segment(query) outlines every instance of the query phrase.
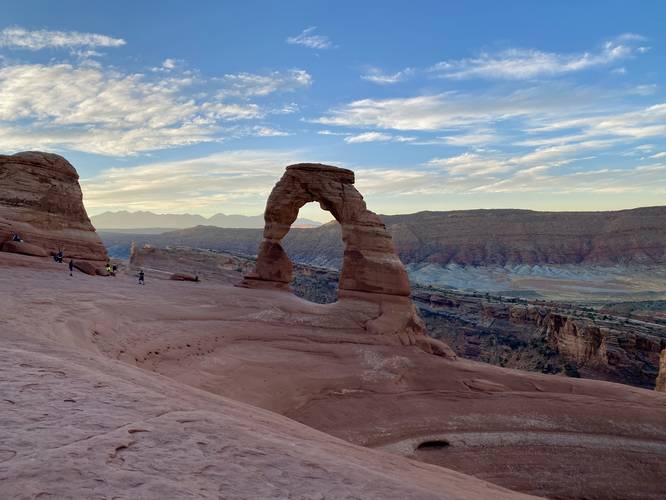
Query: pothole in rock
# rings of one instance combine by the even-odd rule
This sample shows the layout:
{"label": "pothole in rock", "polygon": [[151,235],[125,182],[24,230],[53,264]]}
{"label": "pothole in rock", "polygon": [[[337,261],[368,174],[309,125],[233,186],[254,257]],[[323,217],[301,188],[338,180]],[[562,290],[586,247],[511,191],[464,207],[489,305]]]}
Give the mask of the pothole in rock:
{"label": "pothole in rock", "polygon": [[450,446],[449,442],[445,440],[429,440],[423,442],[417,446],[416,451],[438,451],[446,448]]}

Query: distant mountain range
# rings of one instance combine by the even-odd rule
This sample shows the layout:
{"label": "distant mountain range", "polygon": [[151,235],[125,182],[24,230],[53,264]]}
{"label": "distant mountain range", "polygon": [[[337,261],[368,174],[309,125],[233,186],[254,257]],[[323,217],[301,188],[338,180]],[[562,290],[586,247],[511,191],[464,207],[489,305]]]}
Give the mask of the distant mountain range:
{"label": "distant mountain range", "polygon": [[[527,210],[470,210],[443,212],[422,212],[406,215],[380,216],[392,235],[401,260],[406,264],[428,263],[442,265],[452,264],[478,266],[565,264],[601,265],[632,264],[666,264],[666,206],[617,211],[597,212],[539,212]],[[127,252],[129,242],[148,243],[157,246],[178,245],[255,255],[263,233],[255,229],[227,229],[207,225],[155,235],[101,235],[108,248],[119,256]],[[341,264],[343,249],[339,223],[331,222],[312,229],[292,229],[284,239],[285,250],[295,262],[336,268]]]}
{"label": "distant mountain range", "polygon": [[[150,234],[177,229],[183,229],[203,225],[224,228],[264,228],[264,215],[249,216],[241,215],[228,215],[220,213],[207,218],[197,214],[158,214],[147,211],[130,212],[125,210],[116,212],[107,212],[91,217],[92,222],[96,229],[106,231],[114,230],[119,231],[127,230],[134,233],[138,230],[147,230],[145,234]],[[321,223],[309,219],[299,218],[293,227],[308,228],[319,227]]]}

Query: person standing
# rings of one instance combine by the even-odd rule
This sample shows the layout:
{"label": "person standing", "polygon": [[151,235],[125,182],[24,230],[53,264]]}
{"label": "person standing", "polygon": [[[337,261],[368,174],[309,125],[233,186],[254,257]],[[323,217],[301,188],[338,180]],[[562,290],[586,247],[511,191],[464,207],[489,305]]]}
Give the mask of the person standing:
{"label": "person standing", "polygon": [[69,269],[70,277],[74,276],[73,275],[74,263],[72,259],[70,259],[69,265]]}
{"label": "person standing", "polygon": [[144,285],[145,285],[144,276],[145,278],[144,271],[142,270],[140,270],[139,275],[139,284]]}

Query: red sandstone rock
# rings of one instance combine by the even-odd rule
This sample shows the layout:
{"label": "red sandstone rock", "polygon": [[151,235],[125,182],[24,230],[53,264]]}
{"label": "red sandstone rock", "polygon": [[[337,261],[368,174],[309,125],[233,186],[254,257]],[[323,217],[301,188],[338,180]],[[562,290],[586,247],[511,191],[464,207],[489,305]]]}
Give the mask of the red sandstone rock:
{"label": "red sandstone rock", "polygon": [[90,262],[84,261],[75,261],[73,264],[74,268],[86,274],[94,276],[97,275],[104,275],[101,273],[106,273],[105,271],[94,264]]}
{"label": "red sandstone rock", "polygon": [[104,262],[107,257],[106,249],[87,216],[82,200],[82,194],[78,181],[78,174],[72,165],[60,155],[37,152],[24,152],[9,156],[0,155],[0,241],[9,240],[12,232],[17,232],[27,244],[41,248],[45,255],[53,254],[62,249],[66,258]]}
{"label": "red sandstone rock", "polygon": [[287,288],[292,278],[292,263],[280,243],[298,217],[299,209],[308,202],[318,201],[322,209],[330,211],[340,225],[345,249],[339,284],[339,296],[343,305],[352,302],[368,302],[379,306],[379,311],[368,307],[368,317],[360,319],[369,333],[395,336],[402,345],[416,345],[431,353],[456,357],[444,343],[425,337],[425,327],[409,297],[410,291],[408,276],[397,255],[390,235],[377,215],[367,208],[362,196],[354,187],[354,173],[349,170],[321,164],[303,164],[290,165],[269,196],[264,216],[265,220],[264,238],[260,246],[255,273],[246,276],[243,285],[247,287]]}
{"label": "red sandstone rock", "polygon": [[173,273],[169,278],[170,280],[177,281],[183,281],[198,282],[199,280],[197,276],[189,275],[191,274],[181,273]]}
{"label": "red sandstone rock", "polygon": [[33,256],[44,257],[48,256],[47,252],[40,246],[24,242],[12,241],[5,241],[0,247],[0,251],[20,254]]}
{"label": "red sandstone rock", "polygon": [[666,349],[661,351],[660,358],[660,363],[659,374],[657,378],[656,383],[655,390],[661,392],[666,392]]}

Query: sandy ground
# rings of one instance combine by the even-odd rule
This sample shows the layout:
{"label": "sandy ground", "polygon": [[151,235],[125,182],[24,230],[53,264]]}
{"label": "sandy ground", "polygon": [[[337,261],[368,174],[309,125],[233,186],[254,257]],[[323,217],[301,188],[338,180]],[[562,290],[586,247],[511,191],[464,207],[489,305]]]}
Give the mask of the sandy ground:
{"label": "sandy ground", "polygon": [[463,360],[448,361],[413,348],[389,346],[381,338],[362,333],[351,304],[323,305],[309,303],[284,292],[240,289],[213,283],[169,282],[148,273],[145,287],[132,276],[105,278],[76,274],[71,278],[63,265],[0,253],[0,483],[9,497],[231,498],[516,498],[520,495],[476,479],[481,478],[516,490],[559,498],[612,498],[657,499],[666,497],[666,395],[619,385],[517,372]]}

